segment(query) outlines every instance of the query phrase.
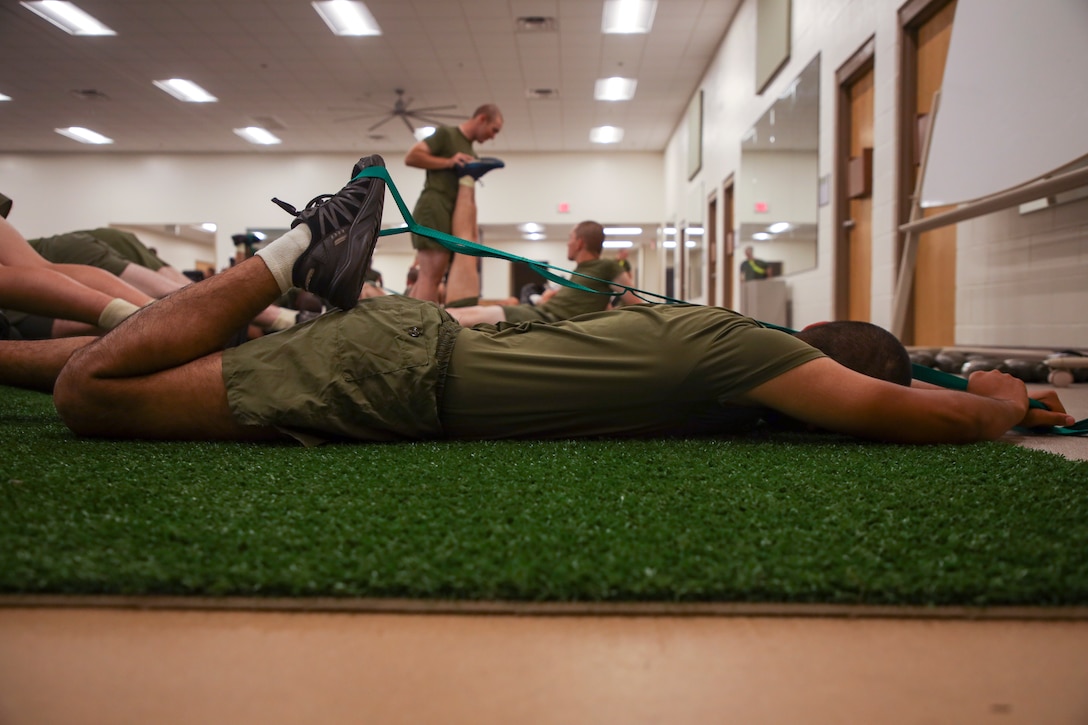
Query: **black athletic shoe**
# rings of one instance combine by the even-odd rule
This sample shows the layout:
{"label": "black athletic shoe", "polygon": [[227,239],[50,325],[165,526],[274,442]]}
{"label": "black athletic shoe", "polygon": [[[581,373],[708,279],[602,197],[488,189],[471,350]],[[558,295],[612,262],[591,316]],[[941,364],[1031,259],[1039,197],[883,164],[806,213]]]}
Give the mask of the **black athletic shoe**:
{"label": "black athletic shoe", "polygon": [[385,196],[384,180],[369,177],[354,180],[362,168],[384,165],[384,160],[378,154],[359,159],[353,170],[351,180],[338,194],[326,194],[316,197],[301,211],[278,199],[273,199],[279,206],[297,217],[291,228],[304,223],[310,228],[312,242],[294,264],[292,280],[296,286],[325,299],[334,306],[345,310],[356,306],[378,237]]}
{"label": "black athletic shoe", "polygon": [[505,167],[504,162],[499,159],[491,157],[483,157],[474,161],[463,164],[456,168],[458,177],[465,176],[471,176],[475,181],[491,170]]}

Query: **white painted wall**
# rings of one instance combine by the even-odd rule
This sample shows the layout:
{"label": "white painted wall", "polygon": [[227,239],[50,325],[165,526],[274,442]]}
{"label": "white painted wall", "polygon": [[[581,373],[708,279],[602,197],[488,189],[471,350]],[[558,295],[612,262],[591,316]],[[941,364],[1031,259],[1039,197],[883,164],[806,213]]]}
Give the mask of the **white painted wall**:
{"label": "white painted wall", "polygon": [[[319,193],[337,191],[350,176],[353,155],[240,154],[236,155],[136,155],[101,153],[0,155],[0,189],[16,201],[10,220],[27,238],[110,224],[152,224],[213,222],[217,224],[217,265],[226,266],[233,251],[230,235],[254,227],[286,227],[292,219],[268,200],[276,196],[300,207]],[[661,219],[663,206],[661,154],[604,152],[597,154],[509,154],[504,157],[507,168],[490,173],[476,189],[481,225],[536,221],[562,230],[560,240],[565,242],[568,228],[588,217],[606,223]],[[404,166],[401,158],[387,158],[390,174],[410,211],[422,187],[424,172]],[[385,223],[392,226],[403,222],[391,194],[387,193]],[[560,201],[570,205],[567,213],[558,211]],[[393,236],[387,246],[396,248]]]}
{"label": "white painted wall", "polygon": [[[834,166],[835,71],[871,37],[875,37],[875,59],[873,210],[872,321],[887,327],[891,324],[896,267],[895,168],[899,143],[895,131],[898,76],[898,10],[903,0],[793,0],[793,42],[790,60],[762,95],[755,95],[755,0],[745,0],[699,86],[704,92],[703,169],[691,180],[687,179],[687,127],[680,122],[665,151],[664,219],[679,220],[688,213],[690,194],[717,189],[731,173],[740,179],[740,139],[815,55],[821,55],[819,176],[830,174]],[[1088,302],[1088,202],[1076,202],[1022,217],[1015,208],[958,225],[958,247],[956,343],[966,345],[1088,347],[1088,328],[1082,314]],[[795,326],[833,317],[833,200],[818,211],[818,263],[815,269],[788,277]],[[737,270],[719,269],[719,275],[737,275]],[[1022,0],[992,0],[1015,4]]]}
{"label": "white painted wall", "polygon": [[[736,184],[736,220],[738,224],[751,223],[768,225],[775,222],[783,222],[813,224],[817,222],[818,159],[816,154],[803,152],[770,152],[748,151],[744,153],[742,176],[740,182]],[[755,212],[756,201],[766,203],[767,212]]]}

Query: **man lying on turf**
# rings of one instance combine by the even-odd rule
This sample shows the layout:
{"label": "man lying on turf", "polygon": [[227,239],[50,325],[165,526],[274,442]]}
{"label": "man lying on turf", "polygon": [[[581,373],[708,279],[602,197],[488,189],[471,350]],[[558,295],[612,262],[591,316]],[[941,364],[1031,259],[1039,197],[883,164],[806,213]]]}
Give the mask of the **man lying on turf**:
{"label": "man lying on turf", "polygon": [[[1052,392],[1041,397],[1054,411],[1030,409],[1025,385],[1013,377],[994,371],[972,375],[968,392],[911,388],[906,353],[893,337],[873,326],[855,323],[825,325],[795,336],[769,329],[726,309],[686,305],[639,305],[558,322],[464,328],[433,304],[398,296],[358,299],[380,224],[385,183],[368,177],[350,181],[337,195],[316,199],[296,218],[291,231],[239,265],[160,300],[97,341],[10,342],[0,347],[0,381],[46,385],[55,378],[55,405],[65,423],[78,435],[117,438],[270,440],[286,438],[376,440],[546,438],[688,434],[744,429],[772,412],[824,429],[867,438],[908,443],[965,442],[997,438],[1014,425],[1068,425],[1071,421]],[[294,284],[342,308],[302,325],[222,351],[226,338]],[[847,363],[896,381],[890,382],[853,371],[807,343],[806,338],[838,355],[850,350],[856,333],[870,336]],[[363,166],[383,163],[376,155],[361,160],[352,176]]]}

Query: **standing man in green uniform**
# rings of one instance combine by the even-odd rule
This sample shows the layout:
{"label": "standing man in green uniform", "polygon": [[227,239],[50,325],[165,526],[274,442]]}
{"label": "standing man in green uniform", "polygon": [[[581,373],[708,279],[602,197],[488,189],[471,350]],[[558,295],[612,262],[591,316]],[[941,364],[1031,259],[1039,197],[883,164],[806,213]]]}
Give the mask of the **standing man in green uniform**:
{"label": "standing man in green uniform", "polygon": [[746,258],[741,264],[740,269],[744,281],[748,281],[767,278],[769,275],[768,263],[755,257],[753,249],[750,245],[744,249]]}
{"label": "standing man in green uniform", "polygon": [[[503,116],[496,105],[486,104],[478,108],[470,119],[456,126],[438,128],[435,133],[413,146],[404,159],[406,165],[427,170],[424,188],[413,209],[413,217],[418,224],[473,242],[477,241],[475,191],[475,181],[491,167],[473,165],[478,157],[472,144],[485,142],[495,137],[503,127]],[[414,298],[438,302],[438,288],[448,271],[447,301],[455,303],[462,299],[478,297],[479,285],[474,258],[454,254],[433,240],[413,234],[412,243],[417,252],[419,276],[409,293]]]}
{"label": "standing man in green uniform", "polygon": [[[607,309],[612,298],[611,293],[620,295],[618,305],[638,304],[643,301],[626,289],[634,285],[629,273],[615,260],[601,258],[604,239],[603,226],[593,221],[584,221],[574,227],[570,234],[567,249],[569,260],[577,263],[572,281],[603,293],[598,294],[564,286],[548,300],[537,305],[489,305],[465,307],[447,307],[447,312],[465,327],[482,323],[495,324],[504,321],[517,323],[531,321],[553,322]],[[617,291],[608,281],[620,286]]]}

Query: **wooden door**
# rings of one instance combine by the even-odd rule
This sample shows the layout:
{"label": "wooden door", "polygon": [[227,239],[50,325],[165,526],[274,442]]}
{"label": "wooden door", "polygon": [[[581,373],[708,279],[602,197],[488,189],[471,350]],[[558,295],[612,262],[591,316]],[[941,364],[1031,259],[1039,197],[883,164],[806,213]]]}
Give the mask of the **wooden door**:
{"label": "wooden door", "polygon": [[[861,321],[869,321],[871,316],[872,256],[872,210],[871,189],[866,188],[853,194],[848,203],[849,218],[846,229],[848,294],[847,319]],[[849,100],[849,153],[848,168],[860,167],[862,176],[867,175],[871,184],[871,161],[874,142],[874,73],[871,67],[851,82],[847,89],[847,96]]]}
{"label": "wooden door", "polygon": [[717,306],[717,265],[719,256],[718,251],[720,243],[718,232],[717,218],[718,200],[715,194],[708,200],[704,238],[707,246],[707,306]]}
{"label": "wooden door", "polygon": [[721,293],[722,305],[731,309],[737,309],[739,306],[734,299],[734,277],[738,266],[734,263],[735,243],[734,179],[732,175],[723,184],[722,202],[723,255],[722,262]]}
{"label": "wooden door", "polygon": [[[920,235],[918,239],[917,256],[910,314],[913,323],[909,329],[908,338],[915,346],[942,346],[955,344],[956,264],[956,226],[950,225]],[[940,89],[951,36],[955,6],[953,0],[915,29],[916,47],[915,63],[917,128],[916,143],[921,147],[922,140],[917,138],[925,128],[933,109],[934,94]],[[924,216],[932,216],[951,207],[925,209]],[[915,180],[918,171],[920,164],[915,166]]]}

